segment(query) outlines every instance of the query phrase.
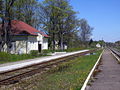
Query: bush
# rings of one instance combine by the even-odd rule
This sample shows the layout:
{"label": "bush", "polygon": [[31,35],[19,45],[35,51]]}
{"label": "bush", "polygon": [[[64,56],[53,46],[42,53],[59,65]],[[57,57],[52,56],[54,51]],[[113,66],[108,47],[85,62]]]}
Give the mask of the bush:
{"label": "bush", "polygon": [[42,53],[45,54],[57,52],[62,52],[66,50],[62,50],[58,49],[59,50],[43,50]]}
{"label": "bush", "polygon": [[87,48],[82,47],[78,48],[70,48],[64,51],[69,52],[77,51],[82,50]]}
{"label": "bush", "polygon": [[0,52],[0,61],[9,61],[10,59],[10,54],[5,52]]}
{"label": "bush", "polygon": [[38,50],[31,50],[30,53],[30,55],[34,56],[38,56],[38,52],[39,54]]}
{"label": "bush", "polygon": [[66,50],[57,49],[59,50],[55,50],[55,52],[64,52]]}
{"label": "bush", "polygon": [[42,53],[47,54],[47,53],[51,53],[52,52],[53,53],[55,51],[51,50],[43,50]]}

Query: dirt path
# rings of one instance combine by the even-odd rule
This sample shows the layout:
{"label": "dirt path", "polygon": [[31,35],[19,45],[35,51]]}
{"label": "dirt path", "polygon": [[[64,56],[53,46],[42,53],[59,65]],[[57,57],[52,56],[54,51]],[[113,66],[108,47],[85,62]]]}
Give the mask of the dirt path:
{"label": "dirt path", "polygon": [[102,57],[102,65],[98,68],[102,70],[103,71],[99,73],[96,77],[97,79],[91,84],[93,85],[86,90],[120,90],[120,64],[118,64],[118,63],[109,50],[105,50]]}

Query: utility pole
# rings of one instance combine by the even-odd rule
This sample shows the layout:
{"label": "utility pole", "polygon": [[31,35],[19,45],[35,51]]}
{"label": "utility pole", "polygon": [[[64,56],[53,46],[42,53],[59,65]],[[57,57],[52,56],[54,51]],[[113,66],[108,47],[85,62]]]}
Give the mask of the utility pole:
{"label": "utility pole", "polygon": [[102,48],[103,50],[104,43],[103,36],[102,39]]}

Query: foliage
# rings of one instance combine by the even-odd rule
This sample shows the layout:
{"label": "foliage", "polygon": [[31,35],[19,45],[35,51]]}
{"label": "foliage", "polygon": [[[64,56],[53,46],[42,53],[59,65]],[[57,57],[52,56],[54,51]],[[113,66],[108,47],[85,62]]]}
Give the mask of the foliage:
{"label": "foliage", "polygon": [[10,52],[11,44],[12,46],[11,41],[12,36],[11,33],[11,29],[12,31],[11,25],[11,21],[15,19],[24,21],[25,22],[33,26],[34,26],[33,22],[35,21],[35,16],[34,18],[35,12],[35,10],[37,2],[36,0],[0,0],[0,20],[2,24],[2,27],[0,28],[2,32],[2,36],[0,33],[0,50],[1,52],[4,45],[8,46],[7,47],[7,50],[5,51]]}
{"label": "foliage", "polygon": [[81,29],[80,27],[81,31],[80,34],[82,42],[83,41],[88,41],[89,40],[91,35],[91,30],[92,32],[93,28],[91,28],[88,24],[87,20],[83,19],[82,18],[80,22],[81,24]]}
{"label": "foliage", "polygon": [[69,0],[44,0],[42,4],[41,5],[42,10],[40,9],[42,14],[43,13],[44,13],[45,17],[44,17],[40,15],[44,15],[43,14],[39,15],[42,17],[43,20],[40,21],[45,21],[40,23],[43,25],[43,29],[46,29],[51,37],[50,39],[49,37],[49,46],[54,50],[55,50],[55,46],[58,45],[58,49],[64,50],[63,49],[63,45],[65,44],[70,45],[69,43],[74,41],[76,36],[77,28],[76,29],[78,21],[78,20],[76,16],[76,12],[74,11],[73,10],[68,1]]}
{"label": "foliage", "polygon": [[43,56],[48,56],[49,53],[60,52],[70,52],[82,50],[87,48],[83,47],[79,47],[81,48],[72,48],[64,50],[43,50],[42,53],[40,53],[36,50],[33,50],[29,53],[31,54],[23,54],[19,55],[15,54],[11,54],[4,52],[0,52],[0,63],[12,62],[24,60],[29,59],[31,59]]}
{"label": "foliage", "polygon": [[33,59],[38,57],[47,56],[46,54],[38,54],[36,51],[32,51],[32,54],[23,54],[19,55],[15,54],[11,54],[3,52],[0,52],[0,65],[1,63],[14,62],[28,59]]}
{"label": "foliage", "polygon": [[87,42],[91,39],[91,37],[93,28],[91,27],[90,26],[87,21],[88,20],[82,19],[80,21],[80,26],[81,24],[80,29],[80,34],[79,32],[80,38],[81,40],[83,45],[85,46],[90,43]]}
{"label": "foliage", "polygon": [[[67,45],[69,49],[70,48],[73,48],[82,46],[83,43],[84,42],[89,41],[90,37],[92,34],[92,29],[88,23],[85,19],[81,19],[77,18],[77,12],[72,9],[74,8],[70,5],[69,0],[44,0],[40,2],[39,0],[6,0],[8,2],[5,2],[5,0],[1,0],[0,1],[1,4],[0,9],[0,20],[3,25],[3,26],[2,30],[4,31],[3,38],[1,35],[0,38],[2,37],[2,39],[0,43],[0,49],[6,44],[8,48],[8,52],[9,51],[12,44],[11,45],[11,40],[12,36],[10,35],[11,29],[11,20],[19,20],[23,21],[32,26],[43,31],[48,34],[50,36],[48,41],[49,49],[51,49],[55,50],[56,48],[59,49],[63,50],[64,49],[64,45]],[[8,23],[8,25],[4,25],[6,23]],[[85,43],[83,44],[88,44],[89,43]],[[84,46],[86,45],[83,45]]]}
{"label": "foliage", "polygon": [[0,6],[1,4],[0,9],[0,20],[2,24],[0,30],[1,30],[0,37],[0,52],[5,44],[7,47],[7,51],[9,52],[10,51],[11,43],[11,38],[10,34],[11,30],[11,25],[12,11],[13,5],[16,0],[0,0]]}
{"label": "foliage", "polygon": [[70,52],[82,50],[87,48],[83,47],[78,47],[76,48],[70,48],[64,51]]}
{"label": "foliage", "polygon": [[13,17],[14,15],[13,19],[17,19],[25,22],[30,25],[34,27],[36,27],[37,22],[38,22],[36,13],[36,9],[38,5],[38,2],[35,0],[17,0],[14,4],[14,6],[13,11],[14,9]]}
{"label": "foliage", "polygon": [[38,50],[31,50],[30,53],[30,55],[34,56],[38,56],[38,52],[39,54]]}
{"label": "foliage", "polygon": [[55,50],[50,49],[52,50],[44,50],[41,52],[45,54],[46,52],[46,54],[48,53],[61,52],[70,52],[82,50],[87,48],[85,47],[78,47],[76,48],[71,48],[63,50],[59,49]]}
{"label": "foliage", "polygon": [[10,59],[10,54],[5,52],[0,52],[0,62],[3,61],[9,61]]}
{"label": "foliage", "polygon": [[53,52],[53,50],[42,50],[42,53],[49,53]]}

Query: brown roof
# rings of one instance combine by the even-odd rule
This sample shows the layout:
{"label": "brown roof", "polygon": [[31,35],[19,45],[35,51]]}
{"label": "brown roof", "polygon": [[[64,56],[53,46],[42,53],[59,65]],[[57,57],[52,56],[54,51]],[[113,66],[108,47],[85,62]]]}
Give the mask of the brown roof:
{"label": "brown roof", "polygon": [[21,21],[16,20],[12,20],[11,24],[12,23],[11,27],[12,25],[12,28],[11,32],[13,35],[17,35],[24,34],[25,33],[26,35],[26,33],[32,35],[39,35],[36,33],[39,33],[44,36],[46,37],[50,37],[48,35],[41,31],[39,31],[33,27]]}

